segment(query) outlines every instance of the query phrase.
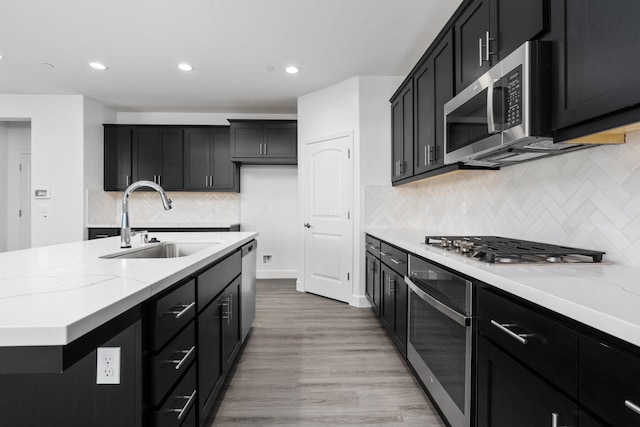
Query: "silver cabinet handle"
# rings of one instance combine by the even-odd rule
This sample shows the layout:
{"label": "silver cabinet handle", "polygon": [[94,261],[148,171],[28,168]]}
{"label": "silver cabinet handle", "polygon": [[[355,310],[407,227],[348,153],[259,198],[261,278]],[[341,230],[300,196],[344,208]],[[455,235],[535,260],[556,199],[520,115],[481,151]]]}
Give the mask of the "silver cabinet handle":
{"label": "silver cabinet handle", "polygon": [[485,47],[486,57],[485,59],[488,63],[490,60],[490,55],[491,55],[495,54],[490,50],[490,42],[494,40],[495,39],[490,37],[490,32],[488,31],[486,31],[486,43]]}
{"label": "silver cabinet handle", "polygon": [[260,143],[259,146],[259,155],[262,155],[263,154],[262,145],[264,144]]}
{"label": "silver cabinet handle", "polygon": [[158,180],[157,184],[160,185],[161,185],[161,175],[158,175]]}
{"label": "silver cabinet handle", "polygon": [[427,164],[430,165],[433,163],[433,146],[429,145],[430,146],[426,146],[427,148],[426,154],[427,158]]}
{"label": "silver cabinet handle", "polygon": [[181,305],[177,306],[178,310],[171,311],[166,314],[176,315],[175,316],[175,318],[178,319],[181,317],[188,311],[192,308],[195,307],[195,301],[187,305]]}
{"label": "silver cabinet handle", "polygon": [[208,183],[209,177],[207,176],[205,176],[205,187],[208,187]]}
{"label": "silver cabinet handle", "polygon": [[267,143],[264,143],[264,156],[267,156],[268,152],[267,147],[268,147]]}
{"label": "silver cabinet handle", "polygon": [[483,52],[482,38],[479,38],[479,67],[482,67],[483,63]]}
{"label": "silver cabinet handle", "polygon": [[625,406],[637,414],[639,414],[640,416],[640,406],[639,406],[628,400],[624,400],[626,401],[624,402]]}
{"label": "silver cabinet handle", "polygon": [[403,264],[404,262],[400,260],[397,260],[393,258],[390,258],[390,261],[397,265]]}
{"label": "silver cabinet handle", "polygon": [[179,396],[179,398],[186,399],[187,399],[187,401],[183,408],[179,409],[170,409],[166,411],[170,412],[176,412],[178,413],[177,420],[181,420],[188,411],[192,405],[195,399],[196,394],[196,390],[194,390],[190,396]]}
{"label": "silver cabinet handle", "polygon": [[380,256],[389,256],[392,254],[388,253],[385,253],[381,251],[380,254]]}
{"label": "silver cabinet handle", "polygon": [[130,176],[127,175],[126,178],[126,186],[129,186],[130,184]]}
{"label": "silver cabinet handle", "polygon": [[570,427],[568,426],[561,426],[557,423],[559,423],[559,415],[556,413],[552,413],[552,427]]}
{"label": "silver cabinet handle", "polygon": [[501,324],[492,319],[491,324],[503,332],[516,340],[522,344],[527,344],[528,341],[526,337],[530,335],[524,334],[517,334],[509,329],[508,328],[509,326],[513,326],[513,324]]}
{"label": "silver cabinet handle", "polygon": [[178,360],[171,360],[167,362],[171,363],[176,364],[175,368],[176,370],[180,370],[182,366],[195,350],[196,346],[192,346],[189,350],[184,350],[180,352],[180,353],[184,354],[183,358]]}
{"label": "silver cabinet handle", "polygon": [[226,306],[226,312],[222,314],[222,319],[227,320],[227,324],[229,325],[231,321],[231,316],[232,314],[230,306],[231,306],[231,301],[229,297],[227,297],[221,304],[224,309]]}

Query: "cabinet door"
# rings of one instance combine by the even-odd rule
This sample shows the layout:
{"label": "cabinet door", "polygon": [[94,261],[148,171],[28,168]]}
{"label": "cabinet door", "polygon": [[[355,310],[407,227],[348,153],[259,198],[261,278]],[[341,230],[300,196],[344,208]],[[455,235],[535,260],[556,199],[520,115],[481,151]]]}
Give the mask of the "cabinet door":
{"label": "cabinet door", "polygon": [[263,156],[263,150],[262,145],[264,142],[264,126],[263,122],[232,122],[231,127],[231,158],[255,158]]}
{"label": "cabinet door", "polygon": [[392,112],[392,182],[413,176],[413,84],[410,80],[405,88],[393,99],[391,108]]}
{"label": "cabinet door", "polygon": [[182,129],[178,128],[171,128],[169,129],[159,129],[159,141],[161,146],[162,164],[158,184],[162,186],[165,190],[179,190],[183,188],[183,140]]}
{"label": "cabinet door", "polygon": [[393,286],[391,289],[394,294],[394,303],[395,307],[394,311],[395,315],[394,340],[401,353],[406,357],[407,325],[408,297],[408,288],[403,277],[394,273]]}
{"label": "cabinet door", "polygon": [[492,50],[496,51],[495,59],[503,59],[526,41],[534,39],[548,28],[548,18],[545,0],[491,0],[491,17],[490,34],[495,39],[491,44]]}
{"label": "cabinet door", "polygon": [[156,182],[157,176],[161,174],[162,161],[160,141],[158,135],[158,129],[154,127],[138,127],[133,130],[133,172],[134,181],[144,180]]}
{"label": "cabinet door", "polygon": [[213,166],[212,177],[212,189],[220,191],[239,191],[239,169],[238,165],[230,161],[230,132],[228,128],[221,128],[212,130],[212,162]]}
{"label": "cabinet door", "polygon": [[184,174],[184,189],[205,189],[209,188],[211,172],[212,151],[211,138],[211,129],[203,128],[184,128],[184,163],[185,167]]}
{"label": "cabinet door", "polygon": [[637,22],[640,15],[640,2],[633,0],[622,0],[614,2],[605,2],[598,0],[554,0],[551,4],[551,10],[553,41],[556,48],[554,54],[554,79],[558,82],[554,92],[554,128],[561,128],[604,115],[640,103],[640,82],[637,71],[640,66],[640,27]]}
{"label": "cabinet door", "polygon": [[222,341],[222,329],[224,320],[222,318],[224,295],[217,298],[198,315],[198,340],[197,344],[198,360],[198,395],[201,418],[204,419],[211,409],[215,400],[215,393],[222,386],[223,370]]}
{"label": "cabinet door", "polygon": [[223,321],[223,329],[222,345],[224,360],[224,367],[225,373],[229,369],[238,353],[241,342],[241,304],[240,297],[241,275],[228,286],[222,297],[226,300],[226,305],[223,301],[223,313],[222,317]]}
{"label": "cabinet door", "polygon": [[366,294],[367,298],[372,305],[372,309],[378,317],[380,314],[380,261],[373,255],[367,252],[366,255]]}
{"label": "cabinet door", "polygon": [[488,62],[486,59],[486,34],[489,30],[490,18],[490,9],[489,0],[475,0],[469,4],[461,16],[455,21],[454,26],[456,49],[456,77],[455,88],[457,94],[459,92],[491,68],[491,54]]}
{"label": "cabinet door", "polygon": [[391,291],[392,285],[392,280],[394,280],[395,273],[385,265],[381,263],[381,314],[381,322],[388,332],[392,333],[394,329],[395,317],[395,305],[394,296]]}
{"label": "cabinet door", "polygon": [[132,181],[132,128],[121,126],[105,126],[104,139],[104,152],[105,158],[104,181],[104,191],[111,191],[124,190]]}
{"label": "cabinet door", "polygon": [[416,175],[444,165],[444,104],[453,97],[454,70],[453,55],[453,39],[452,34],[450,30],[445,37],[438,44],[416,73],[414,79],[415,101],[415,133],[414,137],[416,148],[414,155],[415,161],[414,171]]}
{"label": "cabinet door", "polygon": [[577,426],[578,408],[574,403],[489,342],[483,337],[478,338],[478,379],[477,406],[478,427],[535,427],[556,425],[561,426]]}
{"label": "cabinet door", "polygon": [[264,140],[263,155],[264,157],[287,158],[293,158],[297,157],[297,123],[274,123],[266,122],[264,125]]}

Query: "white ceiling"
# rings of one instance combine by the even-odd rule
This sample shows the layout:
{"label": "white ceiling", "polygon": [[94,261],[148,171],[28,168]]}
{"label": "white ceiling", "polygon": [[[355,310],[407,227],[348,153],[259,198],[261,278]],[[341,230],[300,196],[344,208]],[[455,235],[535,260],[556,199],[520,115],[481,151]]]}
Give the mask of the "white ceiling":
{"label": "white ceiling", "polygon": [[[95,99],[119,111],[275,113],[295,113],[297,97],[358,75],[406,75],[417,61],[462,0],[55,0],[14,0],[2,2],[0,31],[0,94],[81,94]],[[109,67],[105,72],[87,67],[90,61],[101,61]],[[178,62],[189,62],[195,69],[187,73],[177,70]],[[296,75],[285,74],[284,67],[294,64],[302,70]],[[53,64],[55,68],[46,68],[43,63]],[[274,72],[267,71],[268,66],[276,67]]]}

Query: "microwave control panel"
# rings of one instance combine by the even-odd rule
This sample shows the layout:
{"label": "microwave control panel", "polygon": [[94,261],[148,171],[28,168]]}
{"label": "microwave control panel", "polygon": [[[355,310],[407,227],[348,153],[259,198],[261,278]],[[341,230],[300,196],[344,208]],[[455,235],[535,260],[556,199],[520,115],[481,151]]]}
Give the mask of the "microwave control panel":
{"label": "microwave control panel", "polygon": [[502,78],[503,86],[506,90],[505,105],[504,129],[508,129],[522,124],[522,66],[520,65]]}

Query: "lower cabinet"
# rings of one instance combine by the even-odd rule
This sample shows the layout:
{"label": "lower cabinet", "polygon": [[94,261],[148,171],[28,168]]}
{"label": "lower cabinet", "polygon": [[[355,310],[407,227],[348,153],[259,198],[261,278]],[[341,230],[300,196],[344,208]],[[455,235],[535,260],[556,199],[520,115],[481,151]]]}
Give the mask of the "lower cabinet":
{"label": "lower cabinet", "polygon": [[383,325],[389,333],[394,343],[400,352],[406,357],[407,323],[408,297],[408,289],[403,277],[387,266],[382,264],[381,269],[381,321]]}
{"label": "lower cabinet", "polygon": [[241,302],[240,297],[241,275],[241,253],[237,250],[147,303],[147,345],[145,362],[149,368],[149,380],[145,381],[145,399],[148,416],[144,425],[156,427],[192,427],[205,425],[225,379],[241,349]]}
{"label": "lower cabinet", "polygon": [[478,374],[477,407],[478,427],[509,427],[578,426],[578,408],[576,404],[553,388],[504,352],[492,344],[485,337],[480,337],[478,341]]}
{"label": "lower cabinet", "polygon": [[366,282],[365,293],[366,291],[366,296],[370,303],[373,311],[378,318],[380,316],[381,294],[381,284],[380,279],[381,269],[380,260],[367,251],[365,260]]}

